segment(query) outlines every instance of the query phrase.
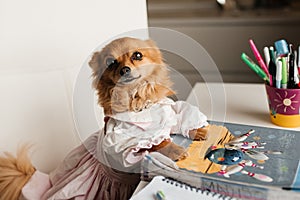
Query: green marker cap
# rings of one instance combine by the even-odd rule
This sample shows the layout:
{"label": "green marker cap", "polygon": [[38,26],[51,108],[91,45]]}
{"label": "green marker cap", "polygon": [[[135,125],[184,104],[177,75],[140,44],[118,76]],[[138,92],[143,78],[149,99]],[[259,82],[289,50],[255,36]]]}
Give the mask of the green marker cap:
{"label": "green marker cap", "polygon": [[244,53],[242,53],[241,58],[253,71],[257,74],[265,81],[269,82],[269,78],[263,70],[248,56]]}

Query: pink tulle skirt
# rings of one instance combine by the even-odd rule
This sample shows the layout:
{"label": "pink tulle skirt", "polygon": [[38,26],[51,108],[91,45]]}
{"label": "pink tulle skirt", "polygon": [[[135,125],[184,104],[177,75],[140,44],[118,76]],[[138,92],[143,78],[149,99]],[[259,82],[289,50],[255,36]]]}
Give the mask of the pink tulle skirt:
{"label": "pink tulle skirt", "polygon": [[140,180],[140,175],[136,173],[127,173],[115,170],[101,163],[95,156],[97,139],[98,139],[97,134],[93,134],[88,140],[88,141],[71,151],[59,167],[49,175],[52,186],[43,196],[42,200],[110,200],[128,200],[131,196]]}

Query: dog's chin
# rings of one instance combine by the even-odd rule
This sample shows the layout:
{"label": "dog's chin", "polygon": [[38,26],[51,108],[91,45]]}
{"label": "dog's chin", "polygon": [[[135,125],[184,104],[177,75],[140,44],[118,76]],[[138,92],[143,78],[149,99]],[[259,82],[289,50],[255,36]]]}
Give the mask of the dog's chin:
{"label": "dog's chin", "polygon": [[120,85],[128,85],[138,82],[142,76],[140,75],[137,76],[133,77],[135,76],[122,77],[118,80],[117,84]]}

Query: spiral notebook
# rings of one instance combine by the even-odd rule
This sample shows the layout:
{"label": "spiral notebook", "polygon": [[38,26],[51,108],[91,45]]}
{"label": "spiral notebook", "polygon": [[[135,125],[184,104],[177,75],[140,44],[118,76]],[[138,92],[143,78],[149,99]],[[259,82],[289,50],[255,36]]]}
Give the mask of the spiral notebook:
{"label": "spiral notebook", "polygon": [[156,198],[157,191],[161,191],[164,195],[166,200],[181,200],[185,199],[194,200],[219,200],[221,199],[226,200],[233,199],[233,198],[205,190],[204,191],[181,182],[168,178],[161,176],[155,176],[147,186],[138,193],[131,198],[130,200],[155,200],[160,198]]}

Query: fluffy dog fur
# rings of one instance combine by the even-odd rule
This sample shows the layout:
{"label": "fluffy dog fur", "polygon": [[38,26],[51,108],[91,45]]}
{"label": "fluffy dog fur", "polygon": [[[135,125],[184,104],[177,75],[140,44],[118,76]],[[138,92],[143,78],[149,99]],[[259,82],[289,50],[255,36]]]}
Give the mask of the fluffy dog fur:
{"label": "fluffy dog fur", "polygon": [[[164,97],[174,94],[173,90],[171,89],[172,83],[169,78],[168,73],[168,69],[163,61],[161,53],[152,40],[147,40],[145,41],[132,38],[121,38],[114,41],[108,45],[100,52],[96,52],[89,63],[93,71],[94,81],[94,86],[98,93],[99,99],[99,103],[104,109],[105,114],[109,115],[115,112],[134,111],[138,111],[149,106],[149,104],[155,103]],[[123,68],[128,67],[131,73],[126,77],[121,75]],[[141,58],[136,58],[137,54],[140,54]],[[117,62],[111,64],[111,61]]]}
{"label": "fluffy dog fur", "polygon": [[16,157],[9,153],[5,152],[3,156],[0,156],[0,200],[15,200],[19,199],[22,188],[27,182],[31,177],[35,171],[35,169],[32,165],[28,155],[29,146],[25,145],[18,149]]}

